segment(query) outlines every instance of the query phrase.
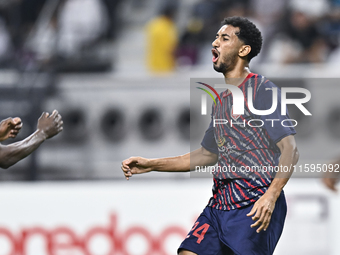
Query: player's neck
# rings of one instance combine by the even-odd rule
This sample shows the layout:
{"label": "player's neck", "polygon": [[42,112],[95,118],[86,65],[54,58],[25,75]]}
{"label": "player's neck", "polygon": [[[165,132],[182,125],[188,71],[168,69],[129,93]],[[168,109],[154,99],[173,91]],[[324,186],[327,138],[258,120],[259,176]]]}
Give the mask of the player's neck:
{"label": "player's neck", "polygon": [[250,72],[250,71],[247,65],[246,67],[239,68],[235,68],[224,75],[226,84],[229,84],[237,86],[241,84],[246,77],[247,77]]}

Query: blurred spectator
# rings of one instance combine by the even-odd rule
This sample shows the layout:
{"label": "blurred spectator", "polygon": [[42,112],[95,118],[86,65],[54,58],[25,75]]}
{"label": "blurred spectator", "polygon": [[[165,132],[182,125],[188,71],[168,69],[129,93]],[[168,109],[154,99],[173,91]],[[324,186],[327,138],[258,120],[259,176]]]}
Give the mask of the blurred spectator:
{"label": "blurred spectator", "polygon": [[330,0],[331,8],[331,9],[327,15],[325,15],[324,19],[323,19],[321,24],[323,32],[331,51],[332,51],[330,55],[329,56],[328,61],[332,63],[340,63],[340,46],[340,1],[338,0]]}
{"label": "blurred spectator", "polygon": [[268,46],[269,50],[267,59],[265,60],[268,62],[292,64],[293,63],[321,63],[326,61],[329,51],[326,41],[317,24],[315,19],[300,11],[294,10],[289,10],[282,19],[278,27],[279,31],[275,34],[275,38],[272,38],[272,44]]}
{"label": "blurred spectator", "polygon": [[76,72],[101,70],[106,71],[110,66],[111,60],[105,56],[108,59],[101,59],[96,49],[98,45],[104,46],[100,44],[107,39],[106,35],[108,26],[107,13],[101,0],[63,0],[59,1],[47,1],[43,7],[36,22],[29,32],[29,36],[25,39],[24,50],[21,54],[21,58],[24,58],[23,65],[25,69],[48,70],[67,71]]}
{"label": "blurred spectator", "polygon": [[287,8],[287,4],[288,0],[275,1],[269,0],[251,0],[249,4],[249,15],[259,21],[263,27],[269,27],[281,20],[282,16],[284,15]]}
{"label": "blurred spectator", "polygon": [[9,67],[13,64],[13,60],[15,52],[15,48],[17,48],[21,38],[19,38],[21,33],[22,16],[21,7],[23,3],[23,0],[2,0],[0,3],[0,66],[1,68],[5,67]]}
{"label": "blurred spectator", "polygon": [[184,33],[181,37],[180,40],[179,45],[176,51],[177,64],[180,66],[191,66],[197,64],[198,60],[199,51],[201,42],[200,39],[200,34],[199,34],[202,28],[202,23],[198,20],[192,19],[187,26],[187,27]]}
{"label": "blurred spectator", "polygon": [[292,11],[289,17],[285,32],[289,37],[292,40],[297,44],[300,49],[293,55],[287,56],[284,62],[289,63],[317,63],[324,62],[326,58],[327,54],[326,46],[324,38],[322,37],[312,19],[304,13],[297,11]]}
{"label": "blurred spectator", "polygon": [[9,31],[8,31],[4,21],[0,17],[0,67],[2,66],[6,66],[6,62],[9,60],[10,60],[11,41]]}
{"label": "blurred spectator", "polygon": [[268,53],[270,50],[272,44],[280,30],[282,26],[280,21],[282,21],[287,9],[288,3],[289,0],[274,1],[268,0],[250,0],[248,7],[248,14],[250,19],[260,30],[262,34],[263,40],[263,46],[261,52],[258,57],[254,59],[254,63],[260,63],[265,61],[268,57]]}
{"label": "blurred spectator", "polygon": [[214,27],[221,22],[220,15],[221,7],[221,3],[220,1],[212,0],[205,0],[198,2],[193,8],[192,18],[198,23],[200,23],[199,38],[199,40],[204,41],[211,40],[215,37],[216,31],[212,28]]}
{"label": "blurred spectator", "polygon": [[121,24],[121,22],[118,17],[119,16],[118,9],[121,0],[102,0],[103,3],[105,8],[106,8],[108,16],[108,24],[107,29],[105,34],[105,38],[108,40],[112,40],[115,39],[116,36],[118,31]]}
{"label": "blurred spectator", "polygon": [[173,71],[175,67],[175,51],[177,46],[178,40],[178,32],[174,20],[176,12],[176,6],[171,4],[167,4],[162,10],[160,15],[156,17],[149,22],[146,27],[147,39],[147,64],[150,71],[157,72],[164,72]]}
{"label": "blurred spectator", "polygon": [[58,28],[59,38],[58,49],[60,54],[64,56],[69,56],[78,54],[85,47],[93,43],[106,32],[107,22],[103,7],[100,1],[96,0],[67,0],[59,15]]}
{"label": "blurred spectator", "polygon": [[319,18],[320,18],[328,13],[330,9],[329,8],[329,0],[290,0],[289,3],[290,9],[294,10],[294,11],[303,13],[310,18],[314,19]]}
{"label": "blurred spectator", "polygon": [[248,5],[251,0],[202,0],[193,5],[191,14],[184,32],[182,34],[177,52],[178,64],[181,65],[194,65],[205,59],[205,54],[202,59],[201,51],[206,52],[206,47],[211,47],[211,44],[215,37],[217,31],[220,26],[221,22],[225,17],[234,16],[246,16],[248,13]]}
{"label": "blurred spectator", "polygon": [[[65,59],[79,58],[84,52],[88,52],[99,42],[112,39],[114,38],[114,21],[115,9],[120,0],[61,0],[57,1],[37,0],[0,0],[0,68],[4,59],[9,63],[12,62],[12,66],[27,70],[39,69],[52,63],[58,57]],[[109,23],[108,18],[109,14],[111,18]]]}
{"label": "blurred spectator", "polygon": [[[191,6],[191,11],[187,14],[188,18],[182,20],[188,22],[179,36],[174,20],[176,11],[174,1],[153,1],[159,4],[166,3],[161,14],[148,23],[146,31],[148,43],[147,54],[148,68],[153,71],[172,71],[175,67],[175,57],[178,65],[194,65],[206,60],[205,51],[210,46],[222,19],[229,16],[243,16],[247,17],[260,27],[264,40],[263,49],[259,57],[254,61],[272,63],[321,63],[325,62],[340,63],[340,0],[283,0],[279,1],[263,0],[196,0],[186,5]],[[59,56],[64,59],[77,57],[85,53],[90,52],[93,47],[117,38],[117,32],[125,22],[118,11],[128,3],[140,9],[149,8],[152,1],[131,0],[127,1],[117,0],[58,0],[58,6],[51,15],[44,15],[50,19],[41,19],[42,11],[46,13],[47,8],[54,1],[40,0],[0,0],[0,69],[4,64],[17,66],[10,63],[20,62],[24,67],[30,62],[37,62],[48,63],[54,56]],[[183,2],[187,0],[178,0]]]}

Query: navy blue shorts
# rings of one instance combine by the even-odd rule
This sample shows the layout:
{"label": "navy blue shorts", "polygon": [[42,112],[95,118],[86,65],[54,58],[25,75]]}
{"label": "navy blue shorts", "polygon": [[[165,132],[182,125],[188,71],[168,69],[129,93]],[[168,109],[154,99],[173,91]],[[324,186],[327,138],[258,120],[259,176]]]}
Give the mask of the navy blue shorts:
{"label": "navy blue shorts", "polygon": [[199,217],[187,236],[178,249],[178,253],[182,250],[188,250],[200,255],[269,255],[273,254],[276,245],[281,235],[283,228],[287,210],[285,197],[283,191],[276,202],[275,208],[267,231],[256,232],[257,227],[253,229],[249,226],[255,222],[250,217],[246,216],[252,208],[253,204],[242,208],[228,211],[218,210],[207,206]]}

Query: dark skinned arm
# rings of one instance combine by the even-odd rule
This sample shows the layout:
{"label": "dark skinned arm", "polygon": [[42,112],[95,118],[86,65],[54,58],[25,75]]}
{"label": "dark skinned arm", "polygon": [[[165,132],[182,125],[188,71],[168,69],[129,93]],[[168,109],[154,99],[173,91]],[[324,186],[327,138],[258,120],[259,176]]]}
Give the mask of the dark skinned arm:
{"label": "dark skinned arm", "polygon": [[31,135],[25,139],[21,141],[7,145],[0,145],[0,167],[6,169],[29,155],[39,147],[45,140],[50,138],[56,135],[63,130],[63,122],[60,115],[55,109],[49,117],[49,113],[43,113],[39,119],[37,126],[37,130]]}
{"label": "dark skinned arm", "polygon": [[0,122],[0,142],[8,139],[9,138],[15,138],[16,136],[19,132],[22,127],[22,123],[20,118],[16,117],[17,118],[8,118]]}

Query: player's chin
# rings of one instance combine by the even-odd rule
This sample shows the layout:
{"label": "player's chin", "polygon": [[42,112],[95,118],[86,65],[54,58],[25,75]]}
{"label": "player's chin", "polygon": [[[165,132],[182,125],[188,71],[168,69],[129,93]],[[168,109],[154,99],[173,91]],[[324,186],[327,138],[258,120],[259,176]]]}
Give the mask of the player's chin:
{"label": "player's chin", "polygon": [[222,72],[222,70],[221,66],[216,63],[213,63],[213,67],[216,72]]}

